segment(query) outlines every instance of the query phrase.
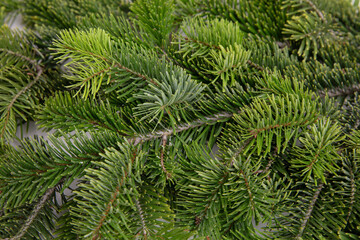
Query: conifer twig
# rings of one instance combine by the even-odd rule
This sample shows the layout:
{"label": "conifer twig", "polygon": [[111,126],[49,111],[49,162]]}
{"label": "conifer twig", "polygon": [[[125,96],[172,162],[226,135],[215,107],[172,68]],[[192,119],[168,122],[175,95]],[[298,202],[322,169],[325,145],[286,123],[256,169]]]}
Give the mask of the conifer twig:
{"label": "conifer twig", "polygon": [[33,81],[32,81],[26,86],[21,90],[14,96],[9,104],[6,109],[6,113],[4,126],[0,134],[0,138],[4,137],[6,126],[8,124],[10,117],[10,111],[13,106],[18,98],[29,89],[36,83],[38,82],[43,72],[43,68],[40,67],[40,65],[36,65],[37,74]]}
{"label": "conifer twig", "polygon": [[[201,211],[199,215],[196,216],[195,221],[196,225],[199,225],[203,219],[210,207],[211,203],[214,199],[214,196],[218,193],[221,188],[226,182],[228,178],[230,173],[229,168],[225,165],[224,164],[226,171],[219,181],[219,185],[212,191],[210,199],[207,202],[207,204],[205,208]],[[230,165],[230,167],[232,167],[234,162],[234,160],[243,150],[246,146],[251,140],[253,138],[249,138],[251,139],[246,140],[239,149],[235,152],[231,158]],[[247,180],[245,177],[245,175],[243,175],[246,184],[248,184]],[[232,225],[231,225],[228,230],[229,232]],[[243,173],[241,174],[244,174],[242,170],[239,170]],[[251,195],[251,194],[252,193],[248,194]]]}
{"label": "conifer twig", "polygon": [[134,199],[137,210],[138,209],[141,221],[142,226],[142,230],[144,238],[147,239],[147,234],[148,230],[147,229],[143,211],[139,201],[137,200],[139,199]]}
{"label": "conifer twig", "polygon": [[267,173],[270,169],[270,168],[274,162],[274,161],[275,160],[271,159],[266,166],[265,169],[261,170],[258,170],[254,172],[254,174],[265,173],[263,172]]}
{"label": "conifer twig", "polygon": [[163,171],[166,175],[166,179],[167,179],[171,178],[171,175],[167,170],[164,163],[164,153],[167,141],[167,135],[163,135],[162,138],[162,146],[160,159],[161,165]]}
{"label": "conifer twig", "polygon": [[350,170],[349,172],[351,176],[351,187],[350,202],[349,211],[346,218],[346,222],[347,224],[349,220],[353,211],[353,207],[355,202],[355,197],[356,189],[354,177],[353,171],[350,167],[349,171]]}
{"label": "conifer twig", "polygon": [[12,51],[8,49],[2,48],[0,48],[0,52],[4,52],[7,54],[15,56],[30,63],[36,69],[37,73],[33,81],[32,81],[15,95],[10,102],[6,109],[6,112],[4,126],[0,134],[0,138],[4,138],[3,137],[5,133],[6,127],[9,121],[10,117],[10,111],[13,106],[18,98],[29,89],[36,83],[38,82],[44,70],[37,62],[36,60],[29,58],[29,57],[17,52]]}
{"label": "conifer twig", "polygon": [[[57,185],[53,187],[48,189],[42,197],[29,216],[25,222],[22,226],[18,233],[13,237],[4,239],[5,240],[19,240],[24,236],[31,225],[41,210],[45,205],[48,199],[51,197],[55,190],[57,186]],[[61,183],[62,181],[58,182]]]}
{"label": "conifer twig", "polygon": [[323,14],[316,6],[311,0],[305,0],[314,10],[320,18],[324,23],[327,23],[327,21]]}
{"label": "conifer twig", "polygon": [[332,98],[332,97],[336,97],[350,95],[360,91],[360,84],[354,84],[354,85],[342,87],[338,87],[328,90],[329,91],[324,90],[318,91],[318,95],[321,97],[325,97],[326,95]]}
{"label": "conifer twig", "polygon": [[[129,172],[127,171],[125,171],[124,175],[120,180],[120,182],[111,196],[111,197],[101,218],[98,223],[96,228],[93,230],[92,235],[92,240],[95,240],[102,236],[100,236],[100,230],[110,212],[112,205],[120,192],[120,188],[125,184],[125,181],[128,176]],[[132,164],[135,160],[137,155],[135,151],[134,150],[133,156],[131,160]]]}
{"label": "conifer twig", "polygon": [[258,70],[263,71],[264,71],[264,68],[261,66],[255,63],[250,60],[247,60],[247,64],[252,67]]}
{"label": "conifer twig", "polygon": [[177,133],[185,131],[189,129],[198,127],[206,124],[213,123],[226,118],[231,118],[234,114],[230,112],[222,112],[217,114],[209,116],[204,117],[193,121],[192,122],[179,125],[175,130],[171,129],[166,129],[143,135],[137,136],[139,137],[130,138],[129,141],[133,143],[135,146],[140,143],[143,142],[155,139],[162,138],[164,135],[169,136],[174,134]]}
{"label": "conifer twig", "polygon": [[37,61],[26,56],[20,53],[12,51],[8,49],[0,48],[0,52],[5,52],[7,54],[15,56],[21,58],[21,59],[29,62],[30,63],[36,68],[38,65]]}
{"label": "conifer twig", "polygon": [[302,236],[308,221],[310,218],[313,210],[315,206],[317,200],[320,194],[320,193],[324,186],[324,183],[320,183],[322,184],[319,184],[315,193],[310,203],[307,211],[300,227],[299,232],[295,238],[295,239],[300,240]]}

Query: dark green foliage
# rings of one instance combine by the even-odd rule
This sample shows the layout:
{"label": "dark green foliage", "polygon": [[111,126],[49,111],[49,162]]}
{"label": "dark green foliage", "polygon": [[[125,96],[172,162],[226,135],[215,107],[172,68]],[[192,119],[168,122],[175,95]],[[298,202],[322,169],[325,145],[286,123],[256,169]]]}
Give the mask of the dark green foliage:
{"label": "dark green foliage", "polygon": [[[25,204],[20,207],[14,208],[5,212],[3,209],[0,213],[0,237],[5,238],[16,234],[19,228],[23,225],[25,221],[31,213],[32,209],[34,208],[35,204]],[[22,239],[40,239],[38,238],[53,239],[53,231],[55,228],[53,221],[56,217],[52,211],[52,207],[49,203],[43,207],[41,211],[38,215],[34,223],[30,227],[25,234]]]}
{"label": "dark green foliage", "polygon": [[131,5],[131,10],[135,16],[133,22],[137,24],[147,35],[147,41],[153,42],[158,46],[164,50],[168,45],[170,40],[169,35],[173,27],[174,21],[174,0],[139,0]]}
{"label": "dark green foliage", "polygon": [[[171,0],[75,0],[3,0],[0,7],[0,239],[205,239],[294,239],[298,240],[327,239],[360,239],[360,224],[360,114],[358,93],[360,89],[360,30],[359,1],[341,0]],[[16,137],[18,125],[34,120],[49,135],[45,138],[38,137],[28,138]],[[22,14],[25,26],[24,31],[14,30],[8,26],[18,13]]]}

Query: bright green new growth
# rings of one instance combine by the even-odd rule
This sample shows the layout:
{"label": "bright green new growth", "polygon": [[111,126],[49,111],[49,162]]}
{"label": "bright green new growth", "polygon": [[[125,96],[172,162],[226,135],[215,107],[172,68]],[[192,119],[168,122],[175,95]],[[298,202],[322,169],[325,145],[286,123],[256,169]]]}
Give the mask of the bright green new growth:
{"label": "bright green new growth", "polygon": [[[114,1],[110,0],[4,0],[0,6],[0,239],[203,239],[283,239],[310,240],[335,239],[348,240],[360,238],[360,97],[360,14],[359,1],[341,0],[169,0]],[[34,120],[42,130],[49,132],[48,137],[17,138],[17,127]],[[24,31],[14,30],[8,26],[19,12],[25,21]]]}

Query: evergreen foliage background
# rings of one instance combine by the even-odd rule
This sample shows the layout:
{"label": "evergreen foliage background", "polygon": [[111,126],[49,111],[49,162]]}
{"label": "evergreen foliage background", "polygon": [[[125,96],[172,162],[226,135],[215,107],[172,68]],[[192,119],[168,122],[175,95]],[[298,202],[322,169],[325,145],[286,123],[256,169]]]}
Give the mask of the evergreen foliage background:
{"label": "evergreen foliage background", "polygon": [[[135,0],[3,0],[0,6],[0,239],[280,239],[360,239],[360,97],[360,28],[359,1],[337,0]],[[52,131],[47,140],[38,137],[16,139],[16,133],[17,126],[34,120],[44,131]],[[13,30],[8,25],[17,14],[22,14],[26,26],[24,31]],[[10,144],[17,139],[19,147]]]}

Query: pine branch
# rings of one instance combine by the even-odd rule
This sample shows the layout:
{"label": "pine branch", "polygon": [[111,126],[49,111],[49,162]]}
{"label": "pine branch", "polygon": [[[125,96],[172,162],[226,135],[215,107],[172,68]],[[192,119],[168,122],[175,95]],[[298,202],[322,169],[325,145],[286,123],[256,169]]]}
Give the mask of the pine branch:
{"label": "pine branch", "polygon": [[318,185],[316,192],[315,192],[313,197],[310,203],[300,226],[299,231],[295,239],[299,240],[302,239],[302,236],[304,232],[306,226],[309,220],[312,215],[311,215],[314,208],[317,200],[320,194],[320,193],[324,186],[324,183],[322,183]]}

